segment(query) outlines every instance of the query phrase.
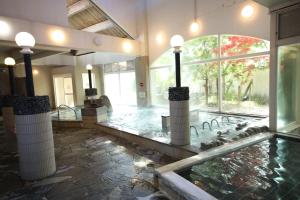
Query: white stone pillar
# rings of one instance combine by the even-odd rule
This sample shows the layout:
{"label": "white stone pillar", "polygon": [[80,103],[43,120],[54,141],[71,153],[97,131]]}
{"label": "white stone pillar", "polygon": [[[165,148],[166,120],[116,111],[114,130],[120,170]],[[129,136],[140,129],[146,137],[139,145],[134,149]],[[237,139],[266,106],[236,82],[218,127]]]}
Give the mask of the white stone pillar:
{"label": "white stone pillar", "polygon": [[189,88],[187,87],[170,87],[169,90],[170,113],[170,117],[171,137],[171,144],[176,145],[189,145],[190,143],[190,132],[189,111]]}
{"label": "white stone pillar", "polygon": [[15,113],[16,126],[16,130],[18,145],[20,172],[22,179],[27,180],[34,180],[44,178],[51,175],[55,173],[56,169],[52,124],[50,112],[49,96],[37,96],[35,97],[17,97],[15,101],[14,111]]}

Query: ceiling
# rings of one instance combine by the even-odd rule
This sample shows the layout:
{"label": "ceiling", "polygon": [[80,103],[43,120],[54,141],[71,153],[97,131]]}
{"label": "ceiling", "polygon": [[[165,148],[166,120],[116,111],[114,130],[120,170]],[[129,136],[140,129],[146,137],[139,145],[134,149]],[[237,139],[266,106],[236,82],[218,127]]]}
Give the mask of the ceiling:
{"label": "ceiling", "polygon": [[[1,65],[4,64],[4,59],[7,57],[13,57],[15,60],[17,64],[23,62],[23,56],[20,52],[20,48],[18,47],[4,46],[0,46],[0,63]],[[40,58],[45,57],[56,54],[61,53],[61,52],[45,50],[36,49],[32,49],[32,51],[35,53],[31,55],[32,60]]]}
{"label": "ceiling", "polygon": [[115,22],[100,8],[95,4],[94,4],[92,0],[67,0],[68,17],[69,25],[74,28],[80,30],[91,32],[108,35],[118,37],[124,38],[128,38],[132,39],[132,37],[121,27]]}
{"label": "ceiling", "polygon": [[263,5],[264,6],[269,7],[267,8],[271,8],[278,5],[283,4],[281,3],[291,2],[291,0],[253,0],[256,2]]}

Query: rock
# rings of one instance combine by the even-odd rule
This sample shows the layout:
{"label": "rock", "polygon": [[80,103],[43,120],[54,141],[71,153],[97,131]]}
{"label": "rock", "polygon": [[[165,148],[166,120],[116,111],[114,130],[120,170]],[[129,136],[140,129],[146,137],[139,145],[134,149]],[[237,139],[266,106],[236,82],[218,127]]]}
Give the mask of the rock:
{"label": "rock", "polygon": [[238,130],[240,130],[247,126],[248,122],[241,122],[243,123],[238,123],[235,129]]}
{"label": "rock", "polygon": [[255,134],[255,132],[251,129],[247,129],[245,132],[251,135]]}
{"label": "rock", "polygon": [[201,144],[200,149],[203,150],[207,150],[209,147],[209,145],[205,143],[201,143],[200,146]]}
{"label": "rock", "polygon": [[228,140],[224,139],[226,138],[220,137],[219,136],[218,141],[222,142],[226,142]]}
{"label": "rock", "polygon": [[268,132],[269,131],[269,127],[265,126],[262,126],[261,128],[261,132]]}

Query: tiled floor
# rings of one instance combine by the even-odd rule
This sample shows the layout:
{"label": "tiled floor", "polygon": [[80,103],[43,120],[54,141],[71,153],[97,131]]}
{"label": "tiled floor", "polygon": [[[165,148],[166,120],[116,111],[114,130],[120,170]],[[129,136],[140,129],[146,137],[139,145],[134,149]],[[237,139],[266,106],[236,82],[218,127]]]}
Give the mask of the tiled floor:
{"label": "tiled floor", "polygon": [[[113,137],[99,133],[95,130],[83,129],[74,129],[58,130],[54,131],[57,173],[53,176],[43,180],[35,182],[22,181],[18,175],[18,157],[13,139],[6,136],[0,126],[0,199],[44,199],[114,199],[134,199],[147,196],[157,192],[153,185],[153,174],[154,168],[174,161],[173,159],[152,150],[144,149],[137,145],[125,142]],[[163,197],[153,199],[168,199]]]}

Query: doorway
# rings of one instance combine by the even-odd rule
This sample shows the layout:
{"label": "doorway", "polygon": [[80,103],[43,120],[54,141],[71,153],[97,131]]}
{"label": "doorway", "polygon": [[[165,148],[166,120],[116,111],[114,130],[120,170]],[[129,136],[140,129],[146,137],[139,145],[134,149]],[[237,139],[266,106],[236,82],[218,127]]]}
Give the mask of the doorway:
{"label": "doorway", "polygon": [[73,82],[72,75],[70,74],[66,74],[62,75],[57,75],[53,76],[54,86],[55,98],[55,102],[57,107],[61,105],[66,105],[70,107],[74,107],[74,101],[73,86]]}

